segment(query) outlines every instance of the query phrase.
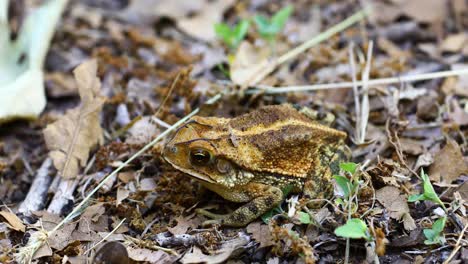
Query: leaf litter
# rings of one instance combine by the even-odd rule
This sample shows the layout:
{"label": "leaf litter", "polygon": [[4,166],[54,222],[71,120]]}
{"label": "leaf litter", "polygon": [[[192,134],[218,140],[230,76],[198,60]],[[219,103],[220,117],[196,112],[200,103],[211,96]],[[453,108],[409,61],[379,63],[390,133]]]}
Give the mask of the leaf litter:
{"label": "leaf litter", "polygon": [[[361,8],[357,1],[317,1],[313,3],[292,1],[134,1],[84,1],[70,1],[58,26],[42,68],[45,80],[47,106],[36,121],[2,123],[0,138],[0,198],[5,206],[0,213],[0,262],[11,262],[18,251],[11,249],[38,245],[32,258],[39,263],[84,263],[92,260],[94,254],[111,259],[113,249],[123,258],[139,263],[253,263],[307,263],[344,261],[346,248],[350,244],[350,262],[423,262],[467,262],[465,233],[468,171],[467,142],[468,109],[466,75],[434,78],[438,71],[449,70],[453,73],[466,70],[468,10],[463,2],[455,0],[443,5],[438,1],[376,1],[372,14],[360,24],[339,31],[277,63],[273,55],[283,55],[358,12]],[[299,196],[292,211],[285,202],[273,212],[267,224],[260,219],[243,228],[201,227],[205,218],[194,213],[196,208],[210,208],[223,214],[239,206],[217,196],[163,161],[160,154],[164,143],[157,143],[135,159],[131,156],[143,146],[165,133],[166,129],[194,110],[205,116],[233,117],[264,105],[291,103],[334,114],[336,119],[332,126],[353,135],[359,127],[359,142],[347,141],[353,152],[353,161],[362,165],[362,174],[350,208],[340,197],[331,197],[320,210],[305,207],[307,198]],[[291,3],[293,10],[283,29],[275,37],[275,53],[252,22],[242,43],[234,52],[228,49],[216,35],[213,24],[224,23],[230,26],[257,16],[271,17]],[[25,198],[36,171],[50,154],[55,169],[45,170],[53,178],[41,209],[28,215],[17,212],[17,205]],[[369,78],[368,101],[356,102],[350,89],[320,89],[304,93],[297,88],[303,85],[333,85],[353,81],[358,87]],[[373,237],[374,241],[350,240],[335,235],[334,230],[347,224],[349,214],[365,223],[365,237]],[[422,194],[427,185],[420,176],[421,169],[428,173],[435,194],[441,199],[445,209],[429,199],[408,203],[408,197]],[[444,215],[448,218],[442,230],[446,243],[429,246],[424,243],[426,230],[440,230],[438,218]],[[88,200],[83,200],[115,167],[120,170]],[[46,211],[58,193],[65,193],[64,202],[59,211]],[[21,24],[21,14],[13,9],[8,21],[13,30]],[[224,92],[230,92],[214,104],[203,105],[207,99]],[[104,237],[114,245],[93,248]],[[403,81],[420,74],[428,77],[417,81]],[[274,89],[285,86],[291,91],[273,94]],[[390,82],[372,83],[381,78],[395,78]],[[350,49],[355,57],[354,68],[350,63]],[[13,5],[30,7],[29,0]],[[251,89],[248,84],[258,84],[259,90]],[[71,71],[80,65],[73,80]],[[65,190],[60,181],[69,184]],[[372,50],[368,40],[374,40]],[[355,112],[357,102],[361,112]],[[296,212],[290,218],[287,211]]]}

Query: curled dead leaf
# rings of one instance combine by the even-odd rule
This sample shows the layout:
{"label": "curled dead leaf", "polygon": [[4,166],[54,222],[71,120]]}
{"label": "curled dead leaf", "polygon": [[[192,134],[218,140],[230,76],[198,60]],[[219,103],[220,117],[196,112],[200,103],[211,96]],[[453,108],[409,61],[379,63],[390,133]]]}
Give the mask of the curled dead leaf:
{"label": "curled dead leaf", "polygon": [[50,151],[49,155],[53,160],[54,165],[59,171],[61,176],[69,179],[77,176],[80,168],[85,166],[91,149],[103,141],[102,130],[99,121],[99,116],[105,99],[99,94],[100,86],[100,80],[96,77],[97,69],[97,63],[94,59],[83,63],[77,67],[74,72],[81,99],[81,105],[73,109],[67,111],[66,114],[53,123],[48,125],[44,130],[44,135],[47,147]]}

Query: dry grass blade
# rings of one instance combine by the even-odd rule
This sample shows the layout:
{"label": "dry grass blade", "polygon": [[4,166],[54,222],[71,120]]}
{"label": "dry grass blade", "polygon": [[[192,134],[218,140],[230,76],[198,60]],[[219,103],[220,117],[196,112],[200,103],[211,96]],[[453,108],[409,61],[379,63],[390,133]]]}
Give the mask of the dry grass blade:
{"label": "dry grass blade", "polygon": [[369,115],[369,98],[368,94],[369,88],[368,84],[371,64],[373,47],[373,43],[374,42],[370,41],[368,47],[366,61],[365,69],[362,73],[362,85],[361,89],[362,99],[360,107],[361,111],[360,114],[361,114],[359,122],[359,134],[358,143],[364,143],[365,139]]}
{"label": "dry grass blade", "polygon": [[[280,86],[276,87],[267,85],[257,85],[258,89],[251,89],[245,92],[247,94],[274,94],[294,92],[307,92],[319,90],[331,89],[335,89],[352,88],[354,85],[361,86],[363,85],[363,81],[357,81],[356,83],[350,82],[333,83],[310,85],[284,86]],[[468,68],[464,68],[462,69],[429,73],[396,77],[376,79],[369,80],[367,83],[368,87],[370,88],[383,85],[404,83],[405,82],[414,82],[448,77],[453,76],[457,76],[468,75]]]}

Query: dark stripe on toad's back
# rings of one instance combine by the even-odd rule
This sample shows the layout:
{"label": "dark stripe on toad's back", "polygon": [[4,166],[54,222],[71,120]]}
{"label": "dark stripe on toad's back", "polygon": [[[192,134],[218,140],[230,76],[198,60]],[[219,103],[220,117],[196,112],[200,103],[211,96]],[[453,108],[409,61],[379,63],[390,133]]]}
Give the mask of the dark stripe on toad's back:
{"label": "dark stripe on toad's back", "polygon": [[272,106],[268,106],[262,107],[254,111],[240,116],[232,119],[229,124],[232,128],[237,130],[244,131],[248,130],[261,124],[265,127],[267,127],[279,121],[291,120],[292,119],[308,122],[309,120],[289,105],[276,105]]}

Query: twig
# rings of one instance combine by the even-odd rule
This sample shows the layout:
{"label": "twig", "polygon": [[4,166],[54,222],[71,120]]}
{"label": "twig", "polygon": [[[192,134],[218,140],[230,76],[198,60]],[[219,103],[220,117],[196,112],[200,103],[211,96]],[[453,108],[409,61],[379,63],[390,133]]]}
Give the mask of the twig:
{"label": "twig", "polygon": [[444,264],[448,264],[451,260],[456,254],[462,246],[460,245],[461,243],[461,241],[464,236],[466,229],[467,231],[468,225],[466,223],[462,231],[459,236],[455,246],[453,250],[449,256],[443,263]]}
{"label": "twig", "polygon": [[36,174],[26,197],[24,201],[20,205],[17,211],[23,213],[26,215],[30,215],[31,212],[41,210],[45,207],[45,201],[47,197],[47,192],[52,180],[51,176],[49,174],[49,170],[52,164],[51,157],[44,160],[41,166],[38,170]]}
{"label": "twig", "polygon": [[154,238],[153,238],[160,246],[165,247],[177,247],[181,246],[188,247],[195,245],[203,246],[207,241],[201,236],[197,234],[193,235],[187,234],[183,234],[170,236],[166,236],[170,233],[167,232],[163,232],[165,233],[160,233],[154,236]]}
{"label": "twig", "polygon": [[[276,87],[267,85],[257,85],[258,89],[250,89],[246,91],[246,94],[255,94],[259,93],[266,94],[274,94],[294,92],[307,92],[311,91],[329,89],[333,89],[352,88],[354,84],[353,82],[343,82],[339,83],[333,83],[323,84],[309,85],[287,86]],[[468,68],[462,69],[421,74],[397,77],[385,78],[369,80],[367,84],[369,88],[384,85],[392,84],[396,84],[404,82],[412,82],[442,78],[453,76],[468,75]],[[355,84],[362,87],[363,81],[359,81]]]}

